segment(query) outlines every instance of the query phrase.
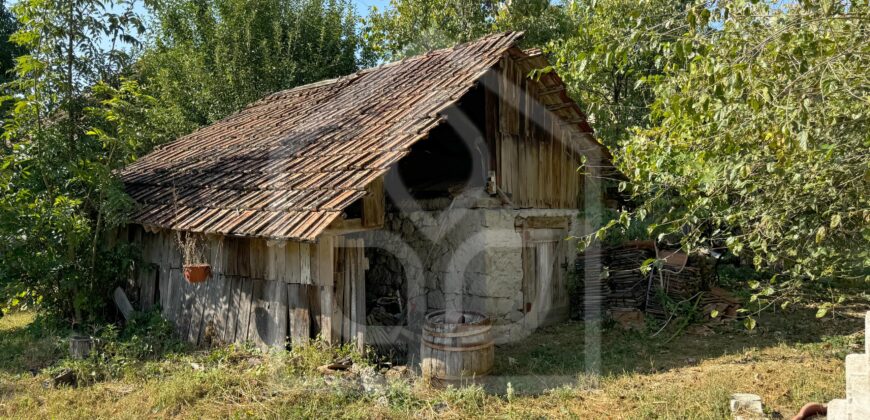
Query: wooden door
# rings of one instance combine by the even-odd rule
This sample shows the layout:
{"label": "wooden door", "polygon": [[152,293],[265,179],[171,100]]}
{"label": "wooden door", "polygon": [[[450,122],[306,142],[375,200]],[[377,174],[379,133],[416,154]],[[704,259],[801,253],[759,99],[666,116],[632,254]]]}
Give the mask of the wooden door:
{"label": "wooden door", "polygon": [[528,229],[523,232],[523,279],[522,286],[524,319],[527,328],[532,329],[562,321],[568,316],[567,263],[569,252],[569,242],[565,240],[566,232],[562,229]]}
{"label": "wooden door", "polygon": [[362,352],[365,342],[366,317],[365,298],[365,272],[368,268],[368,262],[364,255],[364,241],[360,239],[353,239],[339,236],[335,238],[334,281],[334,296],[332,324],[334,338],[336,343],[354,343]]}

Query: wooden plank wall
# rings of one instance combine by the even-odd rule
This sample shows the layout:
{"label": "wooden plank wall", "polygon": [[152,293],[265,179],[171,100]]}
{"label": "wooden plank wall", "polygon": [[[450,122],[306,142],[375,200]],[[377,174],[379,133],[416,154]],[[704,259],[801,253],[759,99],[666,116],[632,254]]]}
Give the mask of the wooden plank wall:
{"label": "wooden plank wall", "polygon": [[360,351],[364,350],[365,340],[366,319],[365,298],[365,281],[364,272],[368,268],[366,259],[364,255],[364,243],[362,239],[352,239],[339,236],[335,238],[334,280],[335,278],[332,325],[334,338],[342,344],[353,343]]}
{"label": "wooden plank wall", "polygon": [[[302,344],[320,335],[327,343],[363,342],[365,333],[364,280],[365,261],[362,240],[345,239],[341,237],[323,236],[314,244],[292,242],[272,243],[259,239],[214,236],[208,238],[209,261],[212,266],[212,276],[201,284],[190,284],[183,277],[181,257],[172,234],[166,231],[151,234],[136,225],[130,239],[142,246],[144,264],[133,273],[138,289],[140,310],[159,304],[165,317],[174,323],[178,334],[192,343],[205,346],[225,343],[250,341],[263,348]],[[340,288],[336,289],[336,277],[340,280]]]}
{"label": "wooden plank wall", "polygon": [[497,77],[497,92],[488,92],[486,99],[488,137],[494,158],[491,162],[495,171],[499,188],[506,193],[518,208],[577,208],[583,177],[576,171],[580,165],[580,155],[569,146],[578,142],[577,131],[551,114],[535,99],[541,89],[539,83],[528,78],[510,58],[504,58],[499,65],[500,70],[489,77]]}

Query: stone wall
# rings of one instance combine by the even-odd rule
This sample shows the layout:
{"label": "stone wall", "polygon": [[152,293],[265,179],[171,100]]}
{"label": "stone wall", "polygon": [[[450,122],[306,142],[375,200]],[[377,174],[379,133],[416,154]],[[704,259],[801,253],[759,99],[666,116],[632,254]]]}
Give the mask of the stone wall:
{"label": "stone wall", "polygon": [[[494,337],[497,343],[505,343],[525,337],[531,332],[523,323],[522,268],[522,236],[515,226],[517,217],[544,216],[566,217],[571,222],[567,234],[579,235],[582,223],[574,209],[508,209],[497,207],[454,207],[444,210],[410,209],[388,211],[384,230],[364,233],[371,268],[366,274],[370,301],[380,294],[400,291],[408,302],[410,330],[420,331],[423,314],[439,309],[452,308],[478,311],[489,315],[494,321]],[[574,252],[570,252],[571,260],[568,266],[573,266]],[[576,243],[565,244],[573,248]]]}
{"label": "stone wall", "polygon": [[832,420],[861,420],[870,419],[870,339],[866,336],[870,330],[870,312],[866,312],[865,321],[865,352],[861,354],[851,354],[846,357],[846,399],[832,400],[828,405],[827,419]]}

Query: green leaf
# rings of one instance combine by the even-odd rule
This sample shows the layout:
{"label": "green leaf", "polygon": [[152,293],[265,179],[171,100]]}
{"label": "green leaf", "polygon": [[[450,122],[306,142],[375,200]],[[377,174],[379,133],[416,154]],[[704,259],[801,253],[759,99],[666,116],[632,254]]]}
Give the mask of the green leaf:
{"label": "green leaf", "polygon": [[831,307],[821,306],[817,311],[815,316],[817,317],[815,318],[823,318],[828,312],[830,308]]}
{"label": "green leaf", "polygon": [[754,330],[756,326],[756,320],[752,317],[747,317],[744,321],[744,327],[749,330]]}

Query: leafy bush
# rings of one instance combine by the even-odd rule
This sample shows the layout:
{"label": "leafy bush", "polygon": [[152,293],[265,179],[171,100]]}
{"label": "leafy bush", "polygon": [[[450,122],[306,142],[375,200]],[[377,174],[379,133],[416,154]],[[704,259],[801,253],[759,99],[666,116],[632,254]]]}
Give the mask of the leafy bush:
{"label": "leafy bush", "polygon": [[51,370],[55,372],[64,369],[74,370],[80,384],[87,384],[120,377],[140,375],[139,368],[147,361],[160,359],[185,349],[186,345],[173,336],[173,328],[170,322],[160,315],[159,309],[155,308],[149,311],[137,313],[122,329],[115,324],[109,324],[94,328],[94,347],[88,357],[82,360],[65,359]]}

